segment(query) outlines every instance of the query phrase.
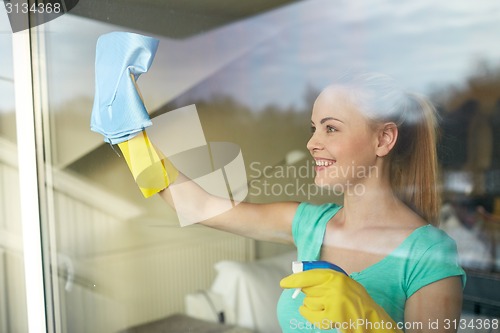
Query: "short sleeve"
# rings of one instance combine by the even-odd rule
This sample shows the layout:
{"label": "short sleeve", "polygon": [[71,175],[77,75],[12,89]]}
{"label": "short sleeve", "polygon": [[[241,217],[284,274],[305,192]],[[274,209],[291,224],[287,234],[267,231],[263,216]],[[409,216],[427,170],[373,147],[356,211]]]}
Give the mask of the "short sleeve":
{"label": "short sleeve", "polygon": [[408,277],[406,283],[407,287],[406,292],[408,298],[421,288],[436,281],[449,277],[456,276],[461,276],[462,284],[465,287],[466,277],[465,273],[458,263],[458,256],[456,242],[441,230],[432,227],[433,231],[428,236],[428,242],[429,246],[423,249],[419,249],[414,252],[418,256],[413,256],[412,260],[414,264]]}
{"label": "short sleeve", "polygon": [[298,207],[292,223],[292,233],[295,244],[297,248],[298,256],[298,260],[318,260],[327,224],[330,219],[337,213],[341,206],[332,203],[317,205],[304,202],[298,205]]}

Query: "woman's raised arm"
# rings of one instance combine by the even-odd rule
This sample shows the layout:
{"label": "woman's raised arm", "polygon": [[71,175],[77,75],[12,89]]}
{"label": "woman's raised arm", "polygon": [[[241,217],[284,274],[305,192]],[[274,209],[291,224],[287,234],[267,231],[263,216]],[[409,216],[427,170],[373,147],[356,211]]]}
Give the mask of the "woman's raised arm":
{"label": "woman's raised arm", "polygon": [[[227,199],[218,197],[207,192],[193,181],[180,173],[178,177],[172,185],[183,184],[175,189],[175,204],[173,199],[170,186],[159,193],[161,197],[181,215],[191,221],[195,221],[207,226],[259,240],[293,244],[292,231],[292,221],[298,205],[298,202],[281,202],[265,204],[259,204],[243,202],[234,205]],[[229,204],[233,207],[228,209]]]}

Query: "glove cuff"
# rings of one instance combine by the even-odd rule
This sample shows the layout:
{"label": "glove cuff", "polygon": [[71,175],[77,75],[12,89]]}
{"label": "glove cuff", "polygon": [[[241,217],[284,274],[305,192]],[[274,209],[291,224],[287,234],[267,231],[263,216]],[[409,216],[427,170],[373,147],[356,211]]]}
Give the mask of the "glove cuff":
{"label": "glove cuff", "polygon": [[130,139],[118,144],[121,151],[134,178],[144,197],[147,198],[161,191],[166,188],[175,181],[178,175],[178,171],[172,164],[151,142],[144,130]]}

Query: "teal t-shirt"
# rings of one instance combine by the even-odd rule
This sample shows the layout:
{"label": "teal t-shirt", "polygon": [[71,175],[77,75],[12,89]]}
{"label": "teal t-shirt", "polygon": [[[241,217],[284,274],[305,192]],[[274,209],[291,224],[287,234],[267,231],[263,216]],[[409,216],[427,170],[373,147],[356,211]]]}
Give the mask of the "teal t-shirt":
{"label": "teal t-shirt", "polygon": [[[431,225],[426,225],[416,229],[393,251],[380,261],[359,272],[351,273],[350,277],[364,286],[371,297],[397,322],[404,322],[404,308],[406,300],[422,287],[444,278],[454,276],[461,276],[465,285],[465,273],[458,263],[457,249],[454,241],[443,231]],[[307,203],[301,203],[298,207],[292,225],[292,233],[297,249],[298,256],[297,260],[320,260],[321,247],[328,222],[342,207],[334,204],[315,205]],[[291,298],[294,290],[284,290],[278,302],[277,308],[278,318],[283,332],[335,332],[335,330],[320,330],[309,323],[300,314],[298,309],[303,304],[304,294],[300,293],[296,299]]]}

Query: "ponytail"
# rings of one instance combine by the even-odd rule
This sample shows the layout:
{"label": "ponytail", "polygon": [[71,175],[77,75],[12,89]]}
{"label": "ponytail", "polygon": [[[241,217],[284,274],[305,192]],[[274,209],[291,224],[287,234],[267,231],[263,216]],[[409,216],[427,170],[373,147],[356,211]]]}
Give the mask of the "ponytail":
{"label": "ponytail", "polygon": [[394,122],[398,128],[398,137],[396,143],[389,156],[392,189],[398,197],[402,201],[428,222],[437,225],[441,201],[438,189],[438,175],[436,139],[436,132],[437,126],[436,111],[432,104],[424,97],[403,91],[393,79],[386,75],[378,73],[366,73],[361,75],[345,77],[346,86],[350,88],[348,92],[352,102],[357,104],[366,117],[375,124],[387,122]]}
{"label": "ponytail", "polygon": [[436,147],[436,132],[437,124],[435,108],[426,98],[412,94],[406,94],[406,101],[398,126],[398,139],[391,156],[391,180],[393,188],[400,199],[428,222],[437,225],[441,201],[438,186],[438,167]]}

